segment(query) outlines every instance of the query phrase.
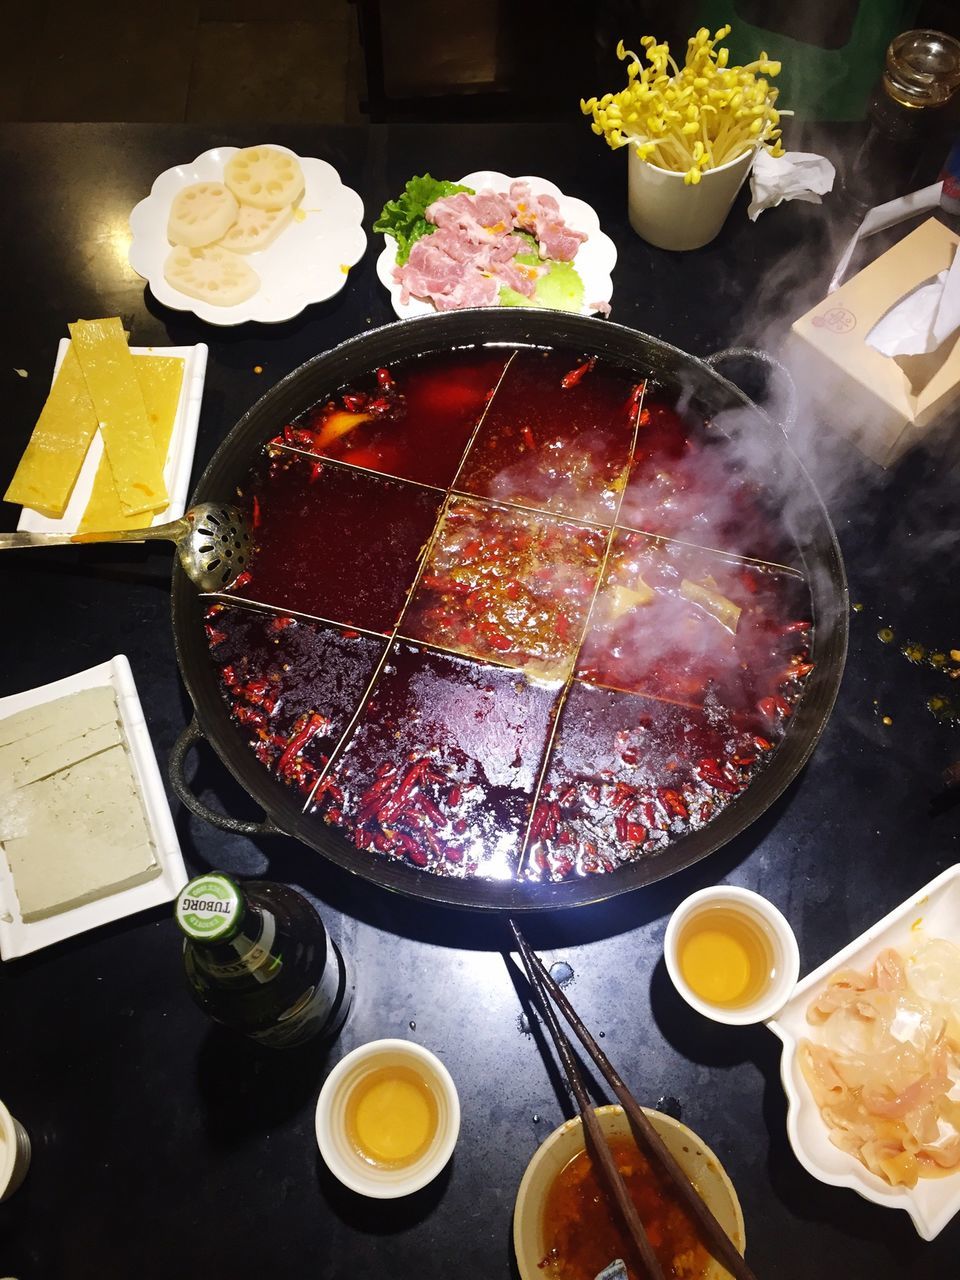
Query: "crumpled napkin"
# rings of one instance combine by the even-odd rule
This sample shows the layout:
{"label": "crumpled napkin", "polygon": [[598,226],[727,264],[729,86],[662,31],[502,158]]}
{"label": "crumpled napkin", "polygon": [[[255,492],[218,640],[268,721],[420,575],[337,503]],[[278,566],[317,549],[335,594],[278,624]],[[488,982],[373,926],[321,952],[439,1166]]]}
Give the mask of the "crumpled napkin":
{"label": "crumpled napkin", "polygon": [[865,338],[865,343],[886,356],[924,355],[934,351],[960,328],[960,250],[955,255],[951,267],[909,292],[876,323]]}
{"label": "crumpled napkin", "polygon": [[616,1259],[595,1277],[595,1280],[628,1280],[628,1272],[624,1262],[620,1259]]}
{"label": "crumpled napkin", "polygon": [[832,191],[836,172],[834,165],[826,158],[815,153],[787,152],[779,157],[773,157],[764,149],[759,149],[751,171],[751,202],[748,208],[748,217],[754,222],[764,209],[775,207],[784,201],[793,199],[820,204],[822,195]]}

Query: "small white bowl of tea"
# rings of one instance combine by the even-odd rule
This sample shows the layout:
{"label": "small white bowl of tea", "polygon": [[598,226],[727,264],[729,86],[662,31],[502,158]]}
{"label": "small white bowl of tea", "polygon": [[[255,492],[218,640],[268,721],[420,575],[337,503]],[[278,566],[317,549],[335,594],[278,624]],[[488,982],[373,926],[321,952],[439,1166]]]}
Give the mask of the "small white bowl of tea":
{"label": "small white bowl of tea", "polygon": [[732,886],[717,886],[696,892],[681,903],[668,922],[664,944],[665,961],[672,982],[683,999],[704,1016],[729,1025],[749,1025],[775,1017],[788,1000],[799,978],[799,952],[794,932],[783,914],[769,901],[753,891]]}
{"label": "small white bowl of tea", "polygon": [[435,1055],[415,1043],[400,1039],[385,1039],[364,1044],[345,1056],[333,1069],[321,1089],[316,1108],[316,1136],[321,1155],[335,1177],[354,1192],[374,1198],[398,1198],[422,1189],[440,1173],[451,1157],[459,1134],[460,1110],[457,1090],[447,1068]]}

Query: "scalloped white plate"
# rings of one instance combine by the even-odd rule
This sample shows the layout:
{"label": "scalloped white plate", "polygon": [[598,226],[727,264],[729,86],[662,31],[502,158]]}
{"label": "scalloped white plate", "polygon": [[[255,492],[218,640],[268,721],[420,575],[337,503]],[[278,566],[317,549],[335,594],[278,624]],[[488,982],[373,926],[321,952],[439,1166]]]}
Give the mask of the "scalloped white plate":
{"label": "scalloped white plate", "polygon": [[814,996],[840,968],[869,969],[880,951],[890,946],[909,954],[927,939],[943,938],[960,945],[960,863],[949,868],[797,984],[787,1005],[767,1025],[782,1041],[781,1078],[788,1101],[787,1129],[789,1140],[798,1160],[813,1176],[826,1183],[849,1188],[876,1204],[906,1210],[922,1239],[932,1240],[960,1210],[960,1170],[948,1176],[920,1180],[915,1188],[893,1187],[832,1143],[816,1103],[802,1075],[797,1056],[798,1041],[804,1038],[816,1040],[817,1029],[806,1022],[806,1010]]}
{"label": "scalloped white plate", "polygon": [[[174,290],[164,278],[163,267],[171,248],[165,232],[171,203],[179,189],[196,181],[222,180],[226,163],[240,149],[226,146],[205,151],[191,163],[168,169],[154,181],[150,195],[136,205],[129,217],[132,239],[129,250],[129,265],[146,280],[158,301],[173,309],[192,312],[212,325],[229,326],[249,321],[276,323],[296,317],[306,306],[332,297],[345,285],[349,269],[359,261],[366,249],[366,235],[362,227],[363,205],[358,193],[343,185],[335,168],[318,158],[298,157],[304,173],[305,190],[294,219],[265,250],[244,256],[261,279],[261,287],[252,297],[233,307],[217,307]],[[273,149],[293,154],[288,148],[271,143]]]}
{"label": "scalloped white plate", "polygon": [[[581,246],[572,263],[583,281],[585,301],[580,313],[589,316],[602,308],[597,304],[609,304],[613,289],[611,275],[617,259],[617,250],[613,242],[600,228],[599,218],[593,208],[582,200],[564,195],[555,184],[541,177],[529,175],[516,179],[495,171],[475,171],[455,181],[478,191],[485,188],[506,192],[513,181],[526,181],[535,195],[549,194],[557,199],[561,215],[568,226],[576,230],[586,232],[588,238]],[[393,278],[397,247],[395,239],[386,234],[384,248],[378,258],[376,266],[377,276],[389,293],[395,314],[401,318],[435,313],[436,309],[431,302],[411,297],[407,304],[400,303],[401,288]]]}

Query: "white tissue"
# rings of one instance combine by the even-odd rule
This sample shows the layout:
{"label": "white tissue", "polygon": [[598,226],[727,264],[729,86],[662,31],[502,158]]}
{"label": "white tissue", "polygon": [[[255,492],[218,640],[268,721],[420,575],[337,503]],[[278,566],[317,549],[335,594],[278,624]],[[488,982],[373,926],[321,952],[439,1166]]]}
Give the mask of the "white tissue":
{"label": "white tissue", "polygon": [[908,293],[877,322],[866,336],[865,343],[885,356],[904,356],[928,354],[940,347],[960,326],[960,251],[954,257],[951,267]]}
{"label": "white tissue", "polygon": [[939,207],[943,184],[941,180],[935,184],[884,203],[869,210],[847,245],[838,263],[828,289],[828,294],[837,290],[843,282],[854,252],[860,240],[866,238],[912,217],[918,213]]}
{"label": "white tissue", "polygon": [[798,200],[820,204],[822,195],[832,191],[836,172],[833,164],[824,157],[813,153],[787,152],[779,157],[773,157],[764,149],[759,149],[751,173],[751,202],[748,208],[748,215],[753,222],[765,208],[775,207],[786,200]]}

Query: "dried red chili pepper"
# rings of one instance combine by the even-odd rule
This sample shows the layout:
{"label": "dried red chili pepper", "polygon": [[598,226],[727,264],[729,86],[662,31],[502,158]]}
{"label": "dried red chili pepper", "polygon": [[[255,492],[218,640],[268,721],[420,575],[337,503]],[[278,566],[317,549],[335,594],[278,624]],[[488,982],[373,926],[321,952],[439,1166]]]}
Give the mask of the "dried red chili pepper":
{"label": "dried red chili pepper", "polygon": [[536,442],[530,427],[525,424],[521,429],[521,433],[525,446],[532,451],[536,451]]}
{"label": "dried red chili pepper", "polygon": [[208,623],[204,627],[209,645],[214,647],[226,640],[226,633]]}
{"label": "dried red chili pepper", "polygon": [[388,369],[384,367],[381,367],[376,370],[376,379],[381,389],[388,392],[392,392],[396,390],[396,384]]}
{"label": "dried red chili pepper", "polygon": [[585,362],[569,372],[561,379],[561,388],[568,389],[578,384],[586,374],[592,370],[596,363],[596,357],[592,357]]}
{"label": "dried red chili pepper", "polygon": [[686,804],[680,792],[672,789],[662,788],[659,793],[661,801],[669,813],[684,820],[689,819],[689,812]]}
{"label": "dried red chili pepper", "polygon": [[770,720],[775,722],[780,719],[787,718],[791,713],[791,708],[789,703],[781,697],[775,695],[760,699],[757,705],[762,714]]}
{"label": "dried red chili pepper", "polygon": [[438,827],[443,827],[447,825],[447,818],[432,800],[426,795],[421,792],[420,799],[420,804],[423,811],[433,824]]}
{"label": "dried red chili pepper", "polygon": [[317,712],[310,712],[299,729],[291,736],[285,749],[277,762],[277,773],[282,776],[289,771],[292,764],[300,753],[318,733],[323,734],[329,733],[331,725],[329,719]]}
{"label": "dried red chili pepper", "polygon": [[351,412],[358,412],[364,409],[368,400],[368,396],[362,392],[357,392],[353,393],[347,392],[342,397],[342,402],[344,407]]}
{"label": "dried red chili pepper", "polygon": [[238,692],[244,696],[250,701],[257,703],[261,701],[270,688],[268,680],[255,678],[250,680],[239,688]]}
{"label": "dried red chili pepper", "polygon": [[242,703],[233,705],[233,714],[240,723],[258,728],[266,728],[267,720],[264,713]]}
{"label": "dried red chili pepper", "polygon": [[261,524],[261,509],[259,500],[257,496],[253,494],[252,503],[252,514],[251,518],[252,528],[255,530],[259,528]]}
{"label": "dried red chili pepper", "polygon": [[252,581],[252,574],[248,571],[242,571],[234,581],[232,585],[233,589],[240,589],[251,581]]}
{"label": "dried red chili pepper", "polygon": [[737,794],[741,788],[739,782],[731,779],[723,773],[719,764],[715,759],[705,759],[700,761],[697,767],[697,773],[700,778],[709,785],[728,794]]}

